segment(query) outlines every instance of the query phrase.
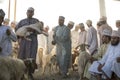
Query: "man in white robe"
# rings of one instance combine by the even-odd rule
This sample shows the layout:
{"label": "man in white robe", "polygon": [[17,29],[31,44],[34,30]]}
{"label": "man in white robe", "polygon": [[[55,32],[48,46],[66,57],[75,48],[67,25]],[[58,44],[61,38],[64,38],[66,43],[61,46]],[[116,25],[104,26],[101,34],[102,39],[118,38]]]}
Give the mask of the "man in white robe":
{"label": "man in white robe", "polygon": [[79,30],[80,26],[78,25],[76,25],[74,30],[72,31],[71,32],[71,36],[72,46],[72,50],[74,50],[78,45],[79,34]]}
{"label": "man in white robe", "polygon": [[105,54],[101,60],[99,61],[94,62],[94,63],[89,69],[90,73],[93,74],[97,74],[104,75],[107,80],[110,80],[112,76],[112,74],[114,71],[117,72],[113,69],[115,69],[115,67],[114,63],[116,60],[119,55],[120,57],[120,44],[119,40],[120,34],[119,35],[118,31],[113,31],[111,37],[111,43],[108,48]]}
{"label": "man in white robe", "polygon": [[87,30],[86,32],[85,27],[83,23],[78,24],[80,25],[80,30],[79,34],[78,45],[85,44],[86,40]]}
{"label": "man in white robe", "polygon": [[86,43],[88,46],[89,54],[92,55],[97,51],[98,45],[97,33],[96,29],[92,26],[92,21],[91,20],[87,20],[86,23],[88,27],[89,28],[87,32]]}

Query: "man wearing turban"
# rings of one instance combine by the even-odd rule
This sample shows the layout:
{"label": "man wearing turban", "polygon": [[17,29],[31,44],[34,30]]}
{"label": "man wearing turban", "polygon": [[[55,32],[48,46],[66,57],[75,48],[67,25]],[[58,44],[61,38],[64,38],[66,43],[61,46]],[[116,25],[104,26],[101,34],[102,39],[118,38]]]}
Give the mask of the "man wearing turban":
{"label": "man wearing turban", "polygon": [[[119,43],[120,33],[119,35],[118,31],[113,31],[111,37],[111,43],[108,47],[105,53],[105,54],[101,60],[94,62],[94,63],[89,69],[90,73],[94,75],[98,74],[101,75],[106,76],[104,78],[107,80],[108,80],[112,79],[112,75],[113,71],[120,79],[119,68],[119,67],[117,63],[117,58],[120,57],[120,41]],[[96,80],[100,80],[102,79],[98,79]],[[116,78],[115,80],[117,80]]]}
{"label": "man wearing turban", "polygon": [[70,31],[69,26],[68,28],[65,24],[64,26],[64,19],[66,19],[62,16],[59,16],[59,17],[58,21],[59,25],[55,27],[54,32],[54,36],[53,34],[54,40],[52,41],[52,45],[53,43],[55,45],[56,43],[56,54],[57,60],[60,70],[61,73],[64,79],[65,77],[66,79],[67,75],[68,69],[70,65],[71,53],[71,38]]}

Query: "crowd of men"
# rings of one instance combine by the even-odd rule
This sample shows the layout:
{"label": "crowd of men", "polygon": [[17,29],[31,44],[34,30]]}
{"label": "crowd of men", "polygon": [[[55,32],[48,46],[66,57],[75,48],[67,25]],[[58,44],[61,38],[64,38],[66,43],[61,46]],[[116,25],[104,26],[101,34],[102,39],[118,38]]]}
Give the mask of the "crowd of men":
{"label": "crowd of men", "polygon": [[[43,31],[49,35],[47,36],[44,35],[43,32],[39,33],[33,29],[29,28],[28,31],[31,32],[27,37],[31,39],[32,40],[27,40],[26,38],[19,36],[18,36],[14,33],[20,28],[24,26],[34,24],[38,22],[41,22],[42,26],[44,26],[44,23],[35,18],[33,18],[34,12],[34,8],[31,7],[27,9],[26,15],[27,13],[27,18],[23,19],[15,25],[13,21],[10,26],[8,24],[9,20],[5,19],[4,18],[5,14],[3,10],[1,8],[0,11],[0,56],[13,56],[14,51],[13,47],[14,47],[16,43],[14,42],[17,42],[18,46],[18,52],[16,52],[16,57],[21,59],[23,60],[29,58],[37,59],[36,60],[37,64],[39,65],[43,64],[42,63],[40,59],[43,58],[38,55],[39,50],[42,50],[43,54],[50,54],[54,48],[54,55],[56,55],[58,65],[63,78],[69,77],[68,74],[71,67],[72,53],[73,55],[76,50],[79,54],[78,59],[78,70],[80,78],[80,80],[84,80],[84,78],[86,78],[90,80],[93,76],[96,80],[102,80],[100,79],[109,80],[113,79],[116,80],[120,80],[120,30],[120,20],[116,20],[116,26],[118,29],[117,31],[111,29],[113,28],[109,26],[107,22],[107,18],[104,16],[100,18],[97,24],[97,30],[92,24],[92,20],[87,20],[86,23],[87,27],[88,25],[88,30],[85,30],[85,25],[82,23],[76,24],[74,30],[72,30],[74,26],[74,22],[70,21],[67,26],[64,24],[65,20],[65,16],[59,16],[58,21],[58,25],[51,30],[53,31],[49,31],[49,27],[43,27]],[[80,49],[77,48],[80,47]]]}

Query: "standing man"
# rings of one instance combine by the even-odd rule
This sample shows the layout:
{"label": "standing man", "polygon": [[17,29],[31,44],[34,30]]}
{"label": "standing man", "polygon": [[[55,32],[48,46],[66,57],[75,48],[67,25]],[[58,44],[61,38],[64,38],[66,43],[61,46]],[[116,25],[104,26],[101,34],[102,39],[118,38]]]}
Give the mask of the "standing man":
{"label": "standing man", "polygon": [[87,32],[86,43],[88,45],[88,49],[91,56],[92,55],[97,51],[98,45],[97,33],[96,29],[92,26],[92,21],[91,20],[87,20],[86,23],[88,27],[89,28]]}
{"label": "standing man", "polygon": [[64,19],[66,19],[62,16],[59,16],[59,17],[58,21],[59,25],[55,27],[54,34],[54,36],[53,34],[54,40],[53,39],[52,44],[56,44],[56,52],[57,60],[61,73],[63,76],[63,78],[66,78],[67,76],[68,69],[70,64],[71,54],[71,44],[70,29],[65,25],[64,24]]}
{"label": "standing man", "polygon": [[16,35],[15,34],[11,29],[9,26],[2,25],[4,18],[5,14],[3,10],[1,8],[0,10],[0,56],[11,56],[12,52],[12,41],[16,41],[17,39]]}
{"label": "standing man", "polygon": [[[22,37],[19,37],[19,47],[18,58],[23,59],[29,58],[33,58],[36,59],[37,49],[38,45],[37,36],[37,32],[34,30],[30,29],[30,30],[32,33],[28,36],[26,36],[32,40],[30,41],[29,41]],[[38,22],[39,22],[39,20],[35,18],[33,18],[34,13],[34,9],[31,7],[29,7],[27,11],[27,18],[24,19],[20,21],[16,27],[16,30],[19,29],[19,28],[27,25],[34,24]]]}
{"label": "standing man", "polygon": [[85,44],[86,40],[86,36],[87,32],[85,29],[85,27],[83,23],[78,24],[80,25],[80,30],[79,34],[78,45]]}
{"label": "standing man", "polygon": [[79,30],[80,26],[78,25],[76,25],[74,30],[71,31],[71,35],[72,45],[72,52],[78,44],[79,34]]}

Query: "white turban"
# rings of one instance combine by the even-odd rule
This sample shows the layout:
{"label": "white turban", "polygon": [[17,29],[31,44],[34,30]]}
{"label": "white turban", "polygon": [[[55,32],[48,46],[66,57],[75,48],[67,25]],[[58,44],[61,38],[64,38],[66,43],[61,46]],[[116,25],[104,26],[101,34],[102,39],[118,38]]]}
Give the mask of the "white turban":
{"label": "white turban", "polygon": [[7,18],[6,19],[5,17],[4,22],[8,22],[8,24],[10,20]]}
{"label": "white turban", "polygon": [[4,17],[5,16],[5,12],[1,9],[0,10],[0,16]]}
{"label": "white turban", "polygon": [[112,32],[110,30],[106,29],[104,29],[102,33],[102,35],[104,35],[111,36]]}
{"label": "white turban", "polygon": [[91,25],[92,25],[92,21],[90,20],[88,20],[87,19],[86,24]]}
{"label": "white turban", "polygon": [[107,19],[107,17],[106,16],[102,16],[99,20],[100,21],[106,21]]}
{"label": "white turban", "polygon": [[112,33],[111,37],[112,36],[120,37],[120,33],[117,31],[113,30]]}
{"label": "white turban", "polygon": [[34,12],[34,8],[33,7],[29,7],[27,11],[31,11]]}
{"label": "white turban", "polygon": [[74,22],[73,21],[69,21],[69,23],[67,24],[74,25]]}
{"label": "white turban", "polygon": [[80,28],[84,28],[84,24],[83,23],[79,23]]}
{"label": "white turban", "polygon": [[65,17],[63,16],[59,16],[59,19],[65,19]]}
{"label": "white turban", "polygon": [[116,20],[116,23],[120,23],[120,20]]}

